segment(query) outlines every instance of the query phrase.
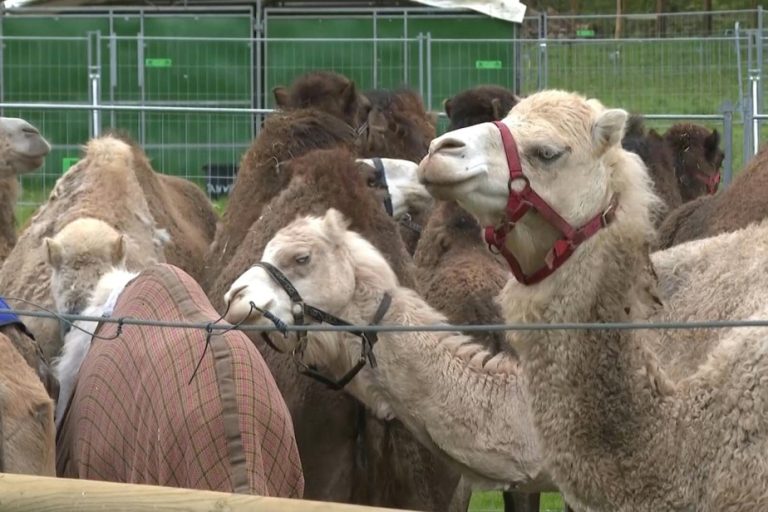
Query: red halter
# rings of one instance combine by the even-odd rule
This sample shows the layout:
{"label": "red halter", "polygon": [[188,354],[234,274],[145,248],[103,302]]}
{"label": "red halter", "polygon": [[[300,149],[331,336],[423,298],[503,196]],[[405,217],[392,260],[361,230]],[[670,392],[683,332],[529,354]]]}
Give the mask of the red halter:
{"label": "red halter", "polygon": [[695,178],[706,185],[708,195],[712,195],[716,193],[718,189],[719,184],[721,180],[720,170],[711,175],[708,175],[704,173],[698,172],[694,173]]}
{"label": "red halter", "polygon": [[[494,123],[500,131],[509,169],[509,197],[506,209],[506,222],[500,227],[489,226],[485,228],[485,239],[491,248],[496,248],[507,261],[516,279],[526,285],[538,283],[563,265],[574,252],[578,246],[614,220],[617,201],[615,195],[607,208],[578,229],[573,227],[564,219],[539,195],[531,188],[529,180],[523,173],[517,147],[511,132],[505,124],[495,121]],[[514,255],[506,247],[506,237],[514,228],[516,223],[531,209],[537,211],[541,216],[562,233],[563,237],[556,241],[545,258],[544,265],[531,274],[526,275]],[[522,191],[518,192],[512,189],[512,181],[524,179],[525,185]]]}

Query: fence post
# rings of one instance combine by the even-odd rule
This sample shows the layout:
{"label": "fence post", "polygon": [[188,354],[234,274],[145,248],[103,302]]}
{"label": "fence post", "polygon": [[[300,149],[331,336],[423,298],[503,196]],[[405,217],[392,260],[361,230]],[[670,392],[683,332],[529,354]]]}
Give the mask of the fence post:
{"label": "fence post", "polygon": [[431,111],[432,107],[432,49],[431,32],[426,32],[426,54],[427,80],[426,91],[427,95],[426,97],[427,109]]}
{"label": "fence post", "polygon": [[[138,85],[140,92],[140,105],[144,107],[146,96],[145,64],[144,19],[144,11],[142,10],[140,14],[140,28],[137,37],[137,71]],[[139,114],[139,142],[142,147],[146,144],[146,116],[143,110]]]}
{"label": "fence post", "polygon": [[[4,60],[4,51],[5,45],[3,41],[3,22],[5,18],[5,4],[0,2],[0,102],[5,102],[4,89],[4,72],[3,70],[5,65]],[[0,108],[0,115],[4,115],[4,109]]]}
{"label": "fence post", "polygon": [[377,10],[374,8],[372,12],[372,34],[373,38],[372,43],[372,84],[371,89],[378,89],[378,27]]}
{"label": "fence post", "polygon": [[[425,98],[424,79],[424,33],[419,32],[417,36],[418,48],[418,69],[419,91],[422,98]],[[432,107],[427,106],[428,109]]]}
{"label": "fence post", "polygon": [[[757,71],[758,77],[760,80],[762,78],[763,58],[763,8],[759,4],[757,7],[757,14],[758,20],[756,36],[756,63],[755,67]],[[758,89],[757,102],[753,106],[757,112],[762,112],[763,98],[762,90]]]}
{"label": "fence post", "polygon": [[752,139],[752,115],[751,94],[746,93],[744,97],[744,100],[742,104],[743,122],[743,161],[744,163],[748,162],[751,157]]}
{"label": "fence post", "polygon": [[750,82],[750,124],[748,128],[751,132],[751,156],[758,152],[760,140],[759,129],[759,125],[760,121],[757,116],[759,115],[759,86],[760,82],[759,69],[751,69],[749,78]]}
{"label": "fence post", "polygon": [[547,12],[541,12],[539,19],[539,40],[538,63],[538,82],[537,86],[539,91],[547,87]]}
{"label": "fence post", "polygon": [[[101,62],[100,53],[100,45],[101,35],[100,31],[90,31],[87,33],[88,39],[88,64],[89,90],[89,98],[91,106],[98,107],[100,103]],[[101,131],[101,111],[97,108],[91,109],[90,130],[90,138],[98,137]]]}
{"label": "fence post", "polygon": [[733,115],[734,107],[731,101],[726,100],[721,107],[721,112],[723,116],[723,129],[724,159],[723,166],[724,170],[723,183],[723,187],[726,188],[730,185],[733,175]]}

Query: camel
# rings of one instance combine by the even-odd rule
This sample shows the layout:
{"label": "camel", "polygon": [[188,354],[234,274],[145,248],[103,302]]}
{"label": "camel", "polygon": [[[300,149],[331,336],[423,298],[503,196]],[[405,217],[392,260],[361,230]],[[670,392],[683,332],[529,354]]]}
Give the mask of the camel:
{"label": "camel", "polygon": [[720,180],[720,173],[725,154],[719,149],[720,137],[718,132],[693,123],[678,123],[669,128],[664,135],[664,140],[671,149],[674,156],[675,171],[679,181],[681,196],[684,203],[706,194],[716,194]]}
{"label": "camel", "polygon": [[[366,158],[375,157],[401,159],[417,163],[426,154],[429,143],[436,135],[436,118],[426,111],[422,101],[416,92],[406,89],[400,90],[372,90],[365,93],[372,105],[368,118],[367,138],[358,148],[359,155]],[[413,254],[416,248],[422,227],[426,221],[430,207],[428,206],[409,213],[408,217],[404,218],[400,230],[402,236],[409,254]]]}
{"label": "camel", "polygon": [[328,71],[312,71],[296,78],[290,88],[279,86],[273,88],[273,93],[277,107],[283,111],[311,108],[325,112],[343,121],[356,132],[360,132],[364,128],[371,105],[367,97],[357,91],[354,81],[343,75]]}
{"label": "camel", "polygon": [[[260,348],[282,392],[293,418],[306,479],[305,498],[435,511],[448,510],[459,476],[418,444],[399,422],[381,422],[350,397],[297,374],[292,358],[273,351],[259,338],[256,343]],[[405,250],[394,220],[387,214],[356,165],[355,156],[349,149],[316,150],[287,162],[281,168],[282,175],[290,184],[262,209],[262,216],[248,229],[246,238],[238,245],[207,292],[217,310],[225,312],[224,295],[236,278],[256,261],[270,237],[298,215],[321,212],[333,205],[354,220],[356,228],[369,237],[384,254],[400,280],[413,286],[413,265]],[[465,511],[469,496],[459,494],[454,502],[462,503]]]}
{"label": "camel", "polygon": [[682,206],[671,213],[659,228],[657,247],[663,249],[691,240],[695,240],[739,229],[768,217],[768,207],[765,200],[765,191],[768,186],[768,148],[764,148],[751,159],[729,187],[715,195],[703,196]]}
{"label": "camel", "polygon": [[55,435],[53,417],[53,403],[37,376],[25,360],[17,351],[12,341],[5,334],[0,334],[0,410],[0,472],[9,473],[31,474],[45,476],[55,476]]}
{"label": "camel", "polygon": [[[456,333],[415,332],[403,333],[380,332],[373,347],[377,368],[364,367],[345,388],[383,418],[396,417],[426,446],[446,459],[478,488],[511,488],[537,491],[548,483],[527,411],[528,401],[520,386],[517,361],[503,352],[492,357],[466,336]],[[341,212],[331,207],[322,217],[306,216],[296,220],[276,233],[264,249],[261,261],[279,269],[306,303],[358,326],[376,321],[381,324],[424,325],[446,323],[447,319],[411,290],[402,286],[381,252],[361,235]],[[224,297],[228,305],[226,319],[230,322],[271,325],[259,311],[267,311],[287,324],[294,324],[293,304],[283,289],[262,266],[253,266],[238,277]],[[309,331],[300,356],[304,364],[311,365],[335,378],[345,374],[361,355],[361,343],[347,334]],[[290,352],[297,347],[295,336],[270,336],[274,345]],[[392,299],[382,316],[380,306],[386,293]]]}
{"label": "camel", "polygon": [[432,206],[432,198],[418,179],[416,172],[417,164],[408,160],[387,158],[373,158],[361,159],[356,160],[365,177],[370,188],[383,190],[382,201],[386,203],[387,199],[391,202],[389,214],[396,220],[406,222]]}
{"label": "camel", "polygon": [[18,176],[32,172],[42,165],[45,157],[50,151],[50,145],[34,126],[21,119],[0,117],[0,265],[7,257],[17,240],[15,208],[19,193]]}
{"label": "camel", "polygon": [[[57,469],[59,476],[296,498],[301,498],[304,482],[290,416],[266,365],[256,349],[242,333],[231,331],[207,335],[204,329],[110,324],[80,323],[85,332],[73,328],[66,337],[64,356],[57,367],[62,377],[62,398],[58,406]],[[108,315],[174,323],[216,323],[218,317],[197,282],[179,268],[164,264],[152,266],[137,274],[116,267],[108,271],[96,285],[86,311],[98,316]]]}
{"label": "camel", "polygon": [[[51,291],[52,272],[47,262],[49,255],[44,239],[53,237],[73,221],[88,217],[102,221],[125,236],[126,267],[137,271],[152,263],[168,261],[177,264],[199,278],[205,249],[212,239],[215,229],[215,214],[204,193],[193,184],[174,177],[166,177],[155,173],[140,148],[113,135],[106,135],[89,141],[84,150],[84,158],[67,171],[57,182],[46,203],[38,209],[0,271],[0,287],[9,297],[18,297],[49,308],[54,307]],[[58,354],[62,340],[57,320],[41,319],[28,319],[27,324],[49,360]]]}
{"label": "camel", "polygon": [[444,110],[450,121],[448,131],[486,122],[503,119],[520,99],[511,90],[495,85],[481,85],[463,91],[450,98],[444,100],[443,105]]}
{"label": "camel", "polygon": [[[766,277],[762,263],[768,253],[768,223],[685,245],[649,258],[647,248],[654,236],[651,211],[659,203],[640,159],[619,147],[628,113],[564,91],[542,91],[520,102],[499,125],[483,124],[453,132],[434,140],[418,173],[433,195],[456,200],[486,226],[487,239],[503,252],[517,278],[508,282],[498,299],[508,323],[619,322],[653,319],[680,312],[695,316],[695,307],[745,313],[731,318],[765,318]],[[584,510],[711,510],[762,509],[768,502],[765,423],[768,395],[757,383],[768,370],[768,360],[758,328],[718,330],[703,357],[684,371],[668,372],[676,364],[658,353],[659,347],[673,345],[684,336],[669,332],[617,330],[516,331],[508,333],[506,341],[520,353],[531,414],[547,470],[570,504]],[[568,245],[568,226],[590,226]],[[522,196],[537,204],[534,214],[518,208]],[[660,291],[655,292],[654,266],[676,260],[677,265],[656,267]],[[722,260],[731,253],[736,261]]]}

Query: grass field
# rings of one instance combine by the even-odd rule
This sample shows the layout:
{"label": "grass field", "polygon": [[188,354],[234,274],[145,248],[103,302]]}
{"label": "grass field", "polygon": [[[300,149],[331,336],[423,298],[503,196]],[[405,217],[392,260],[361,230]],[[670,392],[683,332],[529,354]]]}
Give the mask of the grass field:
{"label": "grass field", "polygon": [[[503,512],[504,508],[501,493],[497,492],[478,492],[473,494],[469,510],[471,512]],[[563,503],[560,495],[556,493],[546,493],[541,496],[540,512],[560,512],[563,508]]]}

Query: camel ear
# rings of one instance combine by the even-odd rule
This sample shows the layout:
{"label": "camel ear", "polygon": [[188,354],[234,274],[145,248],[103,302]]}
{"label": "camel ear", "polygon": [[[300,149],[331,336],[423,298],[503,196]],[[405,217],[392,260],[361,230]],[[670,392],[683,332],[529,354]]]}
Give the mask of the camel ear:
{"label": "camel ear", "polygon": [[289,107],[290,100],[289,96],[289,92],[287,88],[283,86],[278,86],[273,89],[273,93],[277,107],[281,108],[285,108]]}
{"label": "camel ear", "polygon": [[611,147],[618,144],[622,138],[625,125],[629,114],[624,109],[608,109],[600,113],[593,127],[592,133],[594,146],[600,153]]}
{"label": "camel ear", "polygon": [[452,110],[452,98],[448,98],[443,101],[443,108],[447,116],[450,118]]}
{"label": "camel ear", "polygon": [[53,269],[58,270],[61,268],[62,262],[62,251],[61,246],[56,240],[47,237],[43,240],[46,247],[46,258],[47,262]]}
{"label": "camel ear", "polygon": [[718,132],[715,128],[710,135],[705,138],[704,142],[704,146],[706,150],[708,156],[715,155],[718,150],[719,145],[720,141],[720,137]]}
{"label": "camel ear", "polygon": [[326,232],[333,241],[340,242],[343,240],[343,236],[347,229],[349,228],[350,222],[340,211],[334,208],[330,208],[326,213],[323,220]]}
{"label": "camel ear", "polygon": [[520,96],[516,94],[513,94],[513,97],[514,101],[513,106],[521,102],[524,97],[525,96]]}
{"label": "camel ear", "polygon": [[112,264],[116,266],[125,264],[126,254],[126,244],[125,235],[121,234],[117,239],[114,244],[112,250]]}
{"label": "camel ear", "polygon": [[501,99],[497,98],[494,98],[491,100],[492,114],[495,120],[501,120],[506,115],[502,111]]}
{"label": "camel ear", "polygon": [[357,98],[355,83],[351,80],[343,87],[341,95],[345,109],[350,109],[355,102]]}

